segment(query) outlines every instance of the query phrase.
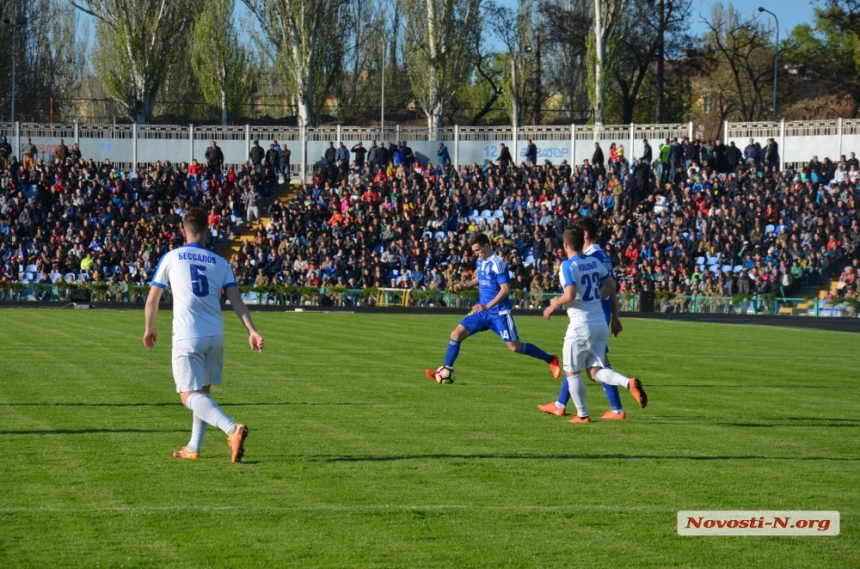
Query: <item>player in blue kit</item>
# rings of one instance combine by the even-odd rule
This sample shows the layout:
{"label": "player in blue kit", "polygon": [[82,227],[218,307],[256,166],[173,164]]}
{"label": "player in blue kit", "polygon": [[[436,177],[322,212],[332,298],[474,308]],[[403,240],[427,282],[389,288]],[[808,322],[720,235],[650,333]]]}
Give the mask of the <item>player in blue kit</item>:
{"label": "player in blue kit", "polygon": [[[457,326],[451,334],[444,362],[445,367],[452,368],[460,350],[461,344],[470,335],[490,329],[497,334],[512,352],[524,354],[542,360],[548,364],[555,379],[560,378],[561,372],[558,356],[548,354],[533,344],[523,343],[519,339],[512,315],[512,306],[508,297],[510,292],[510,278],[506,262],[493,251],[489,238],[484,233],[477,233],[470,240],[470,247],[478,258],[476,276],[464,286],[468,288],[477,285],[479,290],[479,301],[472,310]],[[435,371],[426,369],[425,374],[436,382]]]}
{"label": "player in blue kit", "polygon": [[[578,220],[575,224],[583,230],[585,238],[583,256],[596,259],[605,267],[611,276],[613,270],[612,261],[608,254],[599,247],[596,243],[598,232],[597,222],[591,216]],[[622,420],[626,418],[617,386],[608,384],[601,384],[604,390],[611,408],[600,417],[604,420]],[[537,407],[543,412],[559,416],[564,416],[566,407],[570,397],[566,375],[562,380],[561,390],[557,400]],[[609,298],[603,299],[601,303],[607,324],[609,324],[611,333],[616,336],[624,329],[617,315],[617,295]],[[607,345],[603,364],[605,369],[612,369],[609,360],[609,349]]]}

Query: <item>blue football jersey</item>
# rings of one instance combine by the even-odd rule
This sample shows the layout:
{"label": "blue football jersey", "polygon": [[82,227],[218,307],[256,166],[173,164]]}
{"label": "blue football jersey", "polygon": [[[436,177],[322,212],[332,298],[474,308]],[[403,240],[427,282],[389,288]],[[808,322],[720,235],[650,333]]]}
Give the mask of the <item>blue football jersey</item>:
{"label": "blue football jersey", "polygon": [[[589,258],[593,258],[601,262],[606,269],[609,275],[613,275],[613,267],[611,258],[607,253],[595,244],[584,251],[583,255]],[[611,319],[612,304],[611,299],[608,298],[600,301],[603,309],[607,323],[609,323]]]}
{"label": "blue football jersey", "polygon": [[[510,282],[510,278],[508,268],[506,262],[495,253],[485,260],[477,259],[477,272],[480,304],[486,305],[490,302],[499,294],[502,284]],[[491,311],[506,310],[511,310],[511,301],[507,298],[489,310]]]}

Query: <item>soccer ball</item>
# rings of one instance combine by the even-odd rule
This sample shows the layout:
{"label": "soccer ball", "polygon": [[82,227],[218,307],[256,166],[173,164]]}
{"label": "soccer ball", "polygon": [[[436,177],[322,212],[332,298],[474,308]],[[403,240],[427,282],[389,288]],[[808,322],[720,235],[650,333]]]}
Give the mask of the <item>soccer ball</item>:
{"label": "soccer ball", "polygon": [[436,370],[435,374],[435,378],[438,384],[452,384],[456,378],[456,372],[452,367],[448,367],[443,365]]}

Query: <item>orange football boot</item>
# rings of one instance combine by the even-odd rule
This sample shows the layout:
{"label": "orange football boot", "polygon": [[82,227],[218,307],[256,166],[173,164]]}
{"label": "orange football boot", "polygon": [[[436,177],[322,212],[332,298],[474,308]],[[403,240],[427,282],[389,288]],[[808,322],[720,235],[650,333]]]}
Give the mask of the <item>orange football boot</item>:
{"label": "orange football boot", "polygon": [[553,375],[554,379],[559,379],[561,375],[561,367],[559,363],[559,359],[557,355],[552,355],[552,359],[548,364]]}
{"label": "orange football boot", "polygon": [[237,424],[234,433],[227,438],[228,445],[230,446],[232,451],[231,460],[232,463],[240,462],[244,455],[244,440],[248,437],[249,430],[246,424]]}
{"label": "orange football boot", "polygon": [[182,449],[173,453],[173,457],[177,458],[188,459],[199,459],[199,452],[191,452],[187,450],[187,446],[183,446]]}
{"label": "orange football boot", "polygon": [[631,378],[628,385],[628,388],[632,396],[636,399],[642,409],[647,406],[648,400],[647,396],[645,392],[639,379],[637,378]]}
{"label": "orange football boot", "polygon": [[553,401],[549,403],[544,405],[538,405],[538,409],[542,412],[558,416],[564,416],[566,413],[566,409],[557,407]]}
{"label": "orange football boot", "polygon": [[622,420],[626,419],[626,414],[623,410],[621,413],[617,413],[611,409],[606,412],[599,418],[602,420]]}
{"label": "orange football boot", "polygon": [[580,417],[576,414],[575,416],[567,422],[572,423],[590,423],[591,421],[590,417]]}

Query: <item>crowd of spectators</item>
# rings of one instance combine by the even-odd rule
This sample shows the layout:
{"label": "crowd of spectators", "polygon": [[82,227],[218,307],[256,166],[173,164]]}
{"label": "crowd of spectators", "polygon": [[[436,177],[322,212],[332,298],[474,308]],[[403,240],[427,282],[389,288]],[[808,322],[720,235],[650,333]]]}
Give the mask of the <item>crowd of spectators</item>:
{"label": "crowd of spectators", "polygon": [[[231,259],[239,284],[362,288],[375,287],[446,289],[472,278],[475,261],[466,243],[472,232],[486,232],[510,267],[515,292],[557,291],[562,232],[581,216],[592,216],[602,222],[601,243],[613,258],[622,292],[651,291],[718,296],[767,294],[797,296],[802,285],[825,285],[848,267],[838,294],[856,295],[857,246],[860,241],[860,165],[854,154],[780,169],[779,149],[773,139],[760,146],[753,139],[743,150],[720,142],[680,139],[645,145],[639,158],[614,143],[605,150],[596,142],[593,156],[579,165],[538,163],[536,146],[529,140],[523,163],[515,164],[507,148],[500,148],[499,160],[455,170],[446,147],[440,144],[437,164],[420,164],[406,142],[329,147],[311,181],[288,200],[270,199],[281,177],[289,172],[289,149],[273,141],[266,152],[256,141],[246,165],[225,167],[214,142],[202,163],[157,163],[131,175],[83,158],[76,149],[61,150],[52,164],[34,160],[25,167],[0,146],[0,280],[51,282],[72,278],[85,281],[147,285],[161,254],[182,242],[179,226],[185,207],[198,206],[208,209],[214,238],[230,237],[242,223],[254,231]],[[268,209],[269,224],[262,226],[260,208]]]}

